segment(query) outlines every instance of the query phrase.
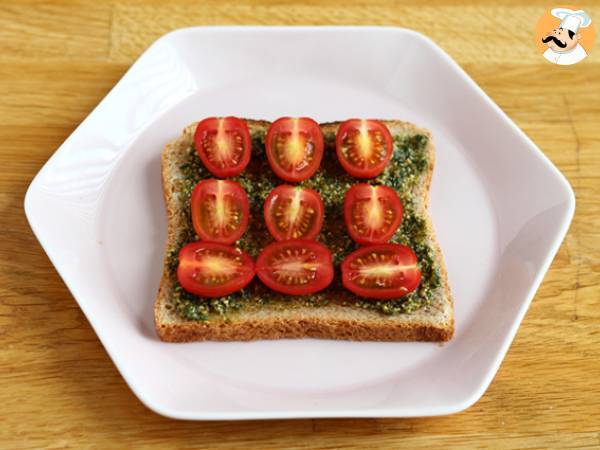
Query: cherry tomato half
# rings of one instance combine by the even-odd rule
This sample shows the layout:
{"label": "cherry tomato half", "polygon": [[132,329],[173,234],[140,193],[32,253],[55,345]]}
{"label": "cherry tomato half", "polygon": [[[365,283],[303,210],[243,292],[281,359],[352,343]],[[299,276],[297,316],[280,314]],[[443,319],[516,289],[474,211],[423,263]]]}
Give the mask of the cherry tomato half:
{"label": "cherry tomato half", "polygon": [[415,290],[419,285],[421,278],[421,273],[417,264],[417,257],[410,248],[400,244],[379,244],[360,248],[346,257],[341,265],[342,275],[342,281],[345,288],[362,297],[377,299],[384,299],[399,298]]}
{"label": "cherry tomato half", "polygon": [[251,140],[247,124],[244,120],[233,117],[218,118],[212,117],[203,120],[198,123],[194,138],[196,152],[207,169],[216,177],[224,178],[239,175],[249,163],[251,151]]}
{"label": "cherry tomato half", "polygon": [[256,265],[257,275],[266,286],[277,292],[293,295],[303,295],[315,293],[327,287],[333,279],[334,273],[331,254],[325,246],[314,241],[306,240],[292,240],[288,241],[274,242],[266,247],[258,257]]}
{"label": "cherry tomato half", "polygon": [[360,183],[351,187],[345,195],[344,206],[344,217],[348,232],[354,241],[360,244],[372,244],[388,242],[397,230],[401,222],[403,213],[402,203],[395,190],[386,186],[373,186],[366,183]]}
{"label": "cherry tomato half", "polygon": [[207,297],[221,297],[237,291],[244,287],[251,281],[255,274],[255,266],[251,257],[239,249],[221,244],[198,241],[185,245],[179,253],[179,263],[177,271],[178,281],[185,290],[196,295]]}
{"label": "cherry tomato half", "polygon": [[284,117],[273,122],[269,128],[265,140],[267,157],[271,167],[278,177],[289,182],[298,182],[309,178],[318,170],[323,154],[324,142],[322,133],[319,124],[310,118],[294,118]]}
{"label": "cherry tomato half", "polygon": [[201,240],[226,244],[231,244],[238,240],[246,230],[249,217],[249,202],[245,191],[239,183],[229,180],[206,179],[199,182],[193,189],[191,200],[191,211],[193,226]]}
{"label": "cherry tomato half", "polygon": [[393,144],[392,137],[386,125],[378,120],[367,120],[351,119],[341,123],[336,136],[336,153],[341,164],[349,175],[359,178],[371,178],[380,174],[385,168],[393,155]]}
{"label": "cherry tomato half", "polygon": [[323,222],[324,209],[323,203],[318,193],[315,190],[288,185],[281,185],[271,191],[264,204],[264,216],[267,228],[273,237],[278,241],[294,239],[315,239],[320,230]]}

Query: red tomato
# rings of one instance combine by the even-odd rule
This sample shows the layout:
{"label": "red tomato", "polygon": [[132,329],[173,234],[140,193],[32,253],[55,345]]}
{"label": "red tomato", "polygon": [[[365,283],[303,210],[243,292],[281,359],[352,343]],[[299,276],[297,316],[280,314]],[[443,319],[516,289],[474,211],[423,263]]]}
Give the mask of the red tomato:
{"label": "red tomato", "polygon": [[288,185],[281,185],[271,191],[264,204],[264,216],[267,228],[273,237],[278,241],[294,239],[314,239],[318,234],[322,226],[324,211],[323,203],[318,193],[315,190]]}
{"label": "red tomato", "polygon": [[256,267],[257,275],[266,286],[278,292],[293,295],[302,295],[311,294],[321,290],[328,286],[333,279],[334,274],[331,254],[325,246],[314,241],[306,240],[292,240],[271,243],[262,251],[257,260]]}
{"label": "red tomato", "polygon": [[393,144],[392,137],[386,125],[380,121],[351,119],[341,123],[336,136],[336,153],[341,164],[349,175],[359,178],[371,178],[380,174],[385,168],[393,154]]}
{"label": "red tomato", "polygon": [[195,149],[206,168],[216,177],[224,178],[239,175],[249,163],[251,151],[251,140],[247,124],[244,120],[233,117],[218,118],[212,117],[203,120],[198,123],[194,137]]}
{"label": "red tomato", "polygon": [[415,290],[419,285],[421,278],[421,273],[417,264],[417,257],[410,248],[399,244],[379,244],[360,248],[346,257],[341,265],[343,286],[352,292],[362,297],[377,299],[384,299],[399,298]]}
{"label": "red tomato", "polygon": [[221,244],[198,241],[185,245],[179,253],[179,263],[177,271],[178,281],[185,290],[196,295],[207,297],[222,297],[237,291],[244,287],[251,281],[255,274],[255,267],[252,258],[239,249]]}
{"label": "red tomato", "polygon": [[322,133],[319,124],[310,118],[293,118],[286,117],[276,120],[269,128],[265,141],[267,157],[271,167],[278,177],[286,181],[297,182],[310,178],[318,170],[323,154],[324,142]]}
{"label": "red tomato", "polygon": [[401,222],[403,213],[402,203],[395,190],[386,186],[374,186],[364,183],[360,183],[351,187],[346,194],[344,202],[344,217],[348,232],[353,240],[360,244],[372,244],[388,242],[397,230]]}
{"label": "red tomato", "polygon": [[245,191],[239,183],[229,180],[208,179],[199,182],[193,190],[191,200],[191,211],[193,226],[201,240],[227,244],[232,244],[242,236],[247,227],[249,216],[249,202]]}

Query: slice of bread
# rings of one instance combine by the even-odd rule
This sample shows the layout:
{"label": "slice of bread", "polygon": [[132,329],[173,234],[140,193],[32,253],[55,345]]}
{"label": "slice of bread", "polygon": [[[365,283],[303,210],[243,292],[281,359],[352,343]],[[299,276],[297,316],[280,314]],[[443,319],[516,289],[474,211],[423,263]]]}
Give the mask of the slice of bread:
{"label": "slice of bread", "polygon": [[[271,300],[264,302],[260,295],[250,294],[243,307],[224,314],[212,310],[201,320],[190,320],[178,310],[176,298],[181,289],[178,284],[175,270],[177,252],[182,245],[194,239],[189,220],[189,200],[182,182],[186,176],[184,169],[190,158],[197,158],[193,151],[193,139],[196,123],[186,127],[181,137],[166,146],[162,153],[161,163],[164,197],[168,219],[167,250],[162,278],[154,309],[156,329],[161,340],[172,342],[185,342],[203,340],[238,341],[306,337],[332,339],[390,341],[447,341],[452,337],[454,330],[454,316],[452,300],[442,255],[427,210],[429,189],[435,158],[434,148],[428,131],[402,121],[384,121],[395,139],[421,135],[426,136],[425,152],[427,167],[411,185],[410,192],[402,194],[411,196],[414,214],[422,219],[424,238],[439,281],[429,294],[428,300],[421,307],[394,314],[387,314],[355,302],[331,298],[317,304],[311,304],[300,299],[270,294]],[[263,158],[262,140],[270,122],[247,120],[253,140],[253,158]],[[322,124],[324,136],[334,136],[339,123]],[[330,144],[325,151],[324,159],[337,163],[335,151]],[[335,297],[345,294],[338,290],[324,295]],[[262,215],[254,214],[250,221],[263,221]],[[268,239],[268,234],[264,229],[261,235]],[[326,213],[325,222],[338,218],[328,218]],[[255,277],[254,283],[261,284]]]}

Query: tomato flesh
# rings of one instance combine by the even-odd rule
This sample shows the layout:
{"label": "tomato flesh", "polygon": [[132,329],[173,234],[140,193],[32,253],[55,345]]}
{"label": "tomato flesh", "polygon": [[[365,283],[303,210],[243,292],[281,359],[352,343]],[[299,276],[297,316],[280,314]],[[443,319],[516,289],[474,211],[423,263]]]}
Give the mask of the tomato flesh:
{"label": "tomato flesh", "polygon": [[339,161],[349,175],[359,178],[371,178],[380,174],[385,168],[392,156],[393,150],[393,143],[391,135],[386,125],[380,121],[351,119],[341,123],[336,136],[336,151]]}
{"label": "tomato flesh", "polygon": [[399,298],[415,290],[419,285],[421,278],[421,273],[416,256],[410,248],[400,244],[379,244],[361,248],[348,255],[344,260],[341,267],[342,271],[342,281],[345,288],[362,297],[377,299],[384,299]]}
{"label": "tomato flesh", "polygon": [[265,140],[267,157],[271,167],[278,177],[289,182],[298,182],[309,178],[318,170],[323,154],[324,142],[322,133],[319,124],[310,118],[294,118],[284,117],[273,122],[269,128]]}
{"label": "tomato flesh", "polygon": [[402,202],[395,190],[387,186],[374,186],[364,183],[360,183],[351,187],[346,194],[344,202],[344,217],[348,232],[354,241],[360,244],[371,244],[388,242],[401,224],[403,212]]}
{"label": "tomato flesh", "polygon": [[255,266],[251,257],[239,249],[221,244],[199,241],[184,245],[179,254],[179,263],[177,271],[178,281],[185,290],[196,295],[213,298],[228,295],[245,287],[253,279],[255,272]]}
{"label": "tomato flesh", "polygon": [[194,137],[195,149],[206,168],[216,177],[224,178],[239,175],[249,163],[251,150],[251,140],[247,124],[244,120],[233,117],[220,118],[212,117],[203,120],[198,123]]}
{"label": "tomato flesh", "polygon": [[229,180],[208,179],[199,182],[195,187],[192,193],[191,202],[192,221],[195,231],[201,240],[226,244],[230,244],[238,240],[246,230],[249,217],[249,202],[245,191],[239,183]]}
{"label": "tomato flesh", "polygon": [[305,295],[317,292],[328,286],[333,279],[334,273],[331,254],[325,246],[314,241],[306,240],[292,240],[270,243],[260,254],[256,263],[256,271],[259,278],[265,285],[273,290],[284,294],[295,295]]}
{"label": "tomato flesh", "polygon": [[322,225],[324,212],[323,202],[315,190],[288,185],[281,185],[271,191],[264,204],[264,215],[266,226],[273,237],[278,241],[294,239],[314,239],[320,231]]}

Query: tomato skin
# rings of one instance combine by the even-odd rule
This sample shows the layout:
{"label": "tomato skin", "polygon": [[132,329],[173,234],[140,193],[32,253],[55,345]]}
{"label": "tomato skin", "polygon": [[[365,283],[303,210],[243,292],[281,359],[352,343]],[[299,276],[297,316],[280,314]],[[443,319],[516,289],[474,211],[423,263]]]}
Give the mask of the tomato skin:
{"label": "tomato skin", "polygon": [[[338,129],[336,136],[336,153],[340,163],[349,175],[358,178],[373,178],[380,174],[385,168],[389,162],[393,154],[393,140],[388,128],[383,122],[376,120],[349,119],[341,124]],[[378,151],[376,156],[373,162],[363,159],[361,165],[356,161],[352,161],[352,155],[357,155],[361,153],[357,148],[357,141],[364,142],[370,152]]]}
{"label": "tomato skin", "polygon": [[[324,215],[324,206],[320,196],[315,190],[289,185],[280,185],[270,192],[264,203],[264,217],[267,228],[272,236],[278,241],[294,239],[302,239],[311,240],[316,238],[322,226]],[[289,219],[287,212],[294,215]],[[278,215],[287,217],[278,218]]]}
{"label": "tomato skin", "polygon": [[[213,298],[225,296],[242,289],[251,281],[255,274],[255,264],[251,257],[239,249],[222,244],[199,241],[186,244],[179,252],[179,264],[177,270],[178,281],[185,290],[196,295]],[[211,281],[212,275],[223,278],[220,282]]]}
{"label": "tomato skin", "polygon": [[[324,138],[319,124],[311,118],[299,118],[281,117],[271,124],[265,138],[265,143],[267,158],[272,169],[279,178],[289,182],[299,182],[309,178],[318,170],[323,156],[324,144]],[[286,151],[280,147],[289,148],[289,138],[294,139],[294,135],[297,139],[296,148],[302,146],[302,151],[298,156],[298,162],[288,162],[289,168],[284,167],[278,155]],[[311,151],[311,155],[306,155],[307,149]]]}
{"label": "tomato skin", "polygon": [[[221,178],[233,177],[242,173],[250,161],[251,151],[251,140],[248,126],[244,120],[234,117],[226,117],[222,118],[210,117],[199,122],[196,128],[194,137],[195,149],[205,167],[215,176]],[[211,155],[216,154],[215,149],[219,138],[231,153],[228,157],[224,157],[223,161],[211,160]]]}
{"label": "tomato skin", "polygon": [[277,241],[267,245],[256,260],[256,272],[260,280],[269,288],[280,293],[291,295],[308,295],[319,291],[327,287],[333,279],[334,273],[331,253],[325,246],[315,241],[305,240],[291,240],[287,241]]}
{"label": "tomato skin", "polygon": [[359,183],[352,186],[346,193],[344,201],[344,218],[348,232],[354,241],[363,245],[385,243],[390,240],[402,222],[403,210],[402,202],[394,189],[383,185],[373,186],[366,183]]}
{"label": "tomato skin", "polygon": [[[345,258],[341,265],[343,286],[355,294],[359,296],[371,299],[382,300],[402,297],[416,289],[420,283],[421,275],[416,255],[410,248],[400,244],[379,244],[363,247],[353,252]],[[389,272],[394,271],[394,267],[398,273],[390,276]],[[384,282],[389,284],[383,286]]]}
{"label": "tomato skin", "polygon": [[[194,229],[201,240],[226,244],[232,244],[240,238],[247,228],[249,217],[249,202],[246,192],[240,184],[231,180],[206,179],[199,182],[192,191],[191,204],[191,212]],[[218,212],[214,210],[219,201],[225,207],[224,212],[230,217],[215,217]],[[215,220],[226,220],[226,223],[216,224]],[[211,225],[211,216],[214,221]]]}

